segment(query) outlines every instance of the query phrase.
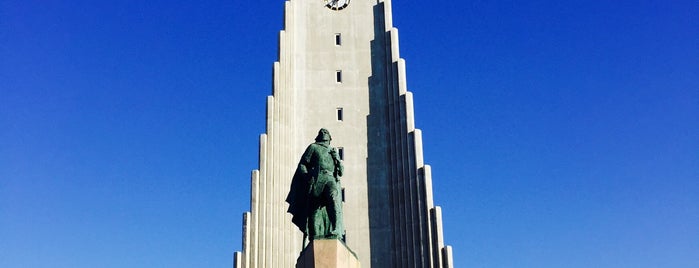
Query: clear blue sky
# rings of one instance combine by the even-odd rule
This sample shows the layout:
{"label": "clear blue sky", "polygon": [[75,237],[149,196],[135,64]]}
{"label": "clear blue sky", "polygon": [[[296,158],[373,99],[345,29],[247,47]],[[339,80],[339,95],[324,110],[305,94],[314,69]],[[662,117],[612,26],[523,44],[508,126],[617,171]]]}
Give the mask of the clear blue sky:
{"label": "clear blue sky", "polygon": [[[587,1],[394,1],[394,25],[400,29],[401,54],[408,62],[408,89],[415,93],[416,124],[424,131],[425,161],[433,166],[435,202],[443,206],[446,242],[454,246],[456,267],[601,268],[699,267],[699,5],[695,0]],[[233,251],[241,249],[241,214],[249,208],[249,172],[257,167],[257,139],[264,130],[264,98],[271,93],[271,66],[276,59],[277,35],[282,26],[283,1],[168,1],[0,0],[0,268],[39,267],[231,267]]]}

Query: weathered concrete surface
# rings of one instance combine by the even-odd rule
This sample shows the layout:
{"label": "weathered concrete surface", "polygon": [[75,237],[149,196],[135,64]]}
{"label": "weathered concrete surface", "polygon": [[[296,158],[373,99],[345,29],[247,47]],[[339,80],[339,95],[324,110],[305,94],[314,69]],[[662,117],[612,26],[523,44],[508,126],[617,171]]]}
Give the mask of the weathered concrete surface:
{"label": "weathered concrete surface", "polygon": [[361,268],[360,263],[355,254],[342,242],[336,239],[313,240],[303,252],[297,261],[296,268]]}

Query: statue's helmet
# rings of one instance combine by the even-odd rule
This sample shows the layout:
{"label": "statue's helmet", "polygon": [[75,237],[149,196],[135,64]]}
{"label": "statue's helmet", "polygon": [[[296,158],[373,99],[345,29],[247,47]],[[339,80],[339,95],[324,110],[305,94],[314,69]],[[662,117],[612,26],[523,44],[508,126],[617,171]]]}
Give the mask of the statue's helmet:
{"label": "statue's helmet", "polygon": [[322,127],[319,131],[317,136],[315,140],[317,141],[315,142],[327,141],[331,141],[332,139],[330,133],[327,129],[323,128]]}

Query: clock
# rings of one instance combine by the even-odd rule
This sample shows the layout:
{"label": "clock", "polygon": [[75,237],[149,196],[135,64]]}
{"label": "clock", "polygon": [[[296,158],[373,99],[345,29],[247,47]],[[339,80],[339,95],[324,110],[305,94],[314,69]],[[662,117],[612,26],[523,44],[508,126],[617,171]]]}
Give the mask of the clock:
{"label": "clock", "polygon": [[333,10],[341,10],[345,8],[349,5],[350,0],[324,0],[326,7],[327,7]]}

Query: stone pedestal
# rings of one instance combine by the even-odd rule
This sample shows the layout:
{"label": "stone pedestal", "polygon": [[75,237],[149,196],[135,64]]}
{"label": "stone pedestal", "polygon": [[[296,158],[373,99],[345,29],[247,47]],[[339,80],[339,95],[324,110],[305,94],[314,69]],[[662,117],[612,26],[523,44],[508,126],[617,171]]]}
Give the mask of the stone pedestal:
{"label": "stone pedestal", "polygon": [[361,268],[358,258],[342,241],[335,239],[329,239],[327,240],[315,240],[311,242],[301,254],[297,261],[296,268]]}

